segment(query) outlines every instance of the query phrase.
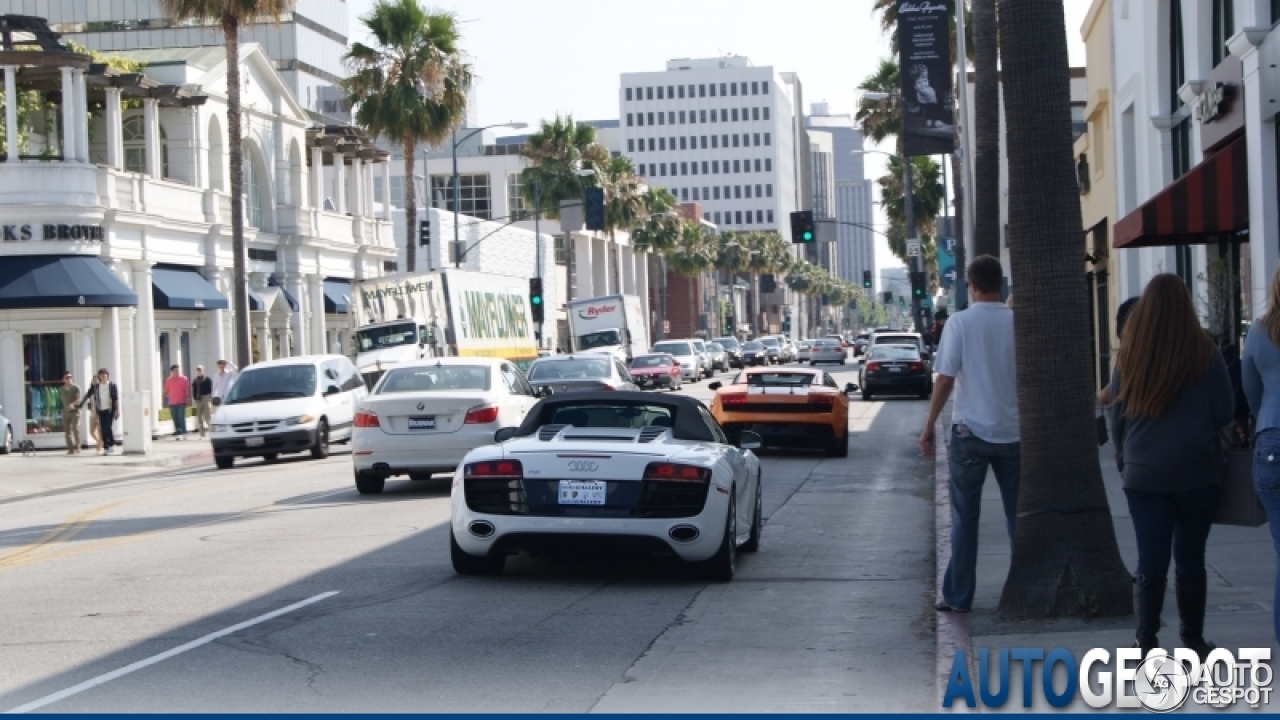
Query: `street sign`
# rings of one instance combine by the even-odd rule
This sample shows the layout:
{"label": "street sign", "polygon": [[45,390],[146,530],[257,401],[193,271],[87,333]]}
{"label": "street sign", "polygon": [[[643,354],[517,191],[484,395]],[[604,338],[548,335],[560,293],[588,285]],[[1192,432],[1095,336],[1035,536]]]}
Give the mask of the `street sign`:
{"label": "street sign", "polygon": [[921,246],[919,241],[908,241],[906,245],[907,257],[921,257]]}
{"label": "street sign", "polygon": [[953,255],[955,254],[956,240],[954,237],[944,237],[940,239],[940,243],[947,253]]}
{"label": "street sign", "polygon": [[663,323],[663,330],[664,334],[670,332],[670,324],[668,320],[664,320]]}

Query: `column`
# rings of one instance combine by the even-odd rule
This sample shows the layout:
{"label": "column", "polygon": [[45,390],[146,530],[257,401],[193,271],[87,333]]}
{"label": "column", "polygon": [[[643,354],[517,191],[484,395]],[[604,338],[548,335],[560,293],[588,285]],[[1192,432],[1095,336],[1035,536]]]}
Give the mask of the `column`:
{"label": "column", "polygon": [[146,157],[146,173],[153,179],[157,180],[162,179],[162,161],[160,146],[158,111],[158,101],[153,98],[143,98]]}
{"label": "column", "polygon": [[318,274],[307,277],[308,293],[311,303],[310,323],[311,345],[311,352],[317,354],[324,354],[330,352],[327,344],[326,329],[325,296],[324,292],[323,277]]}
{"label": "column", "polygon": [[310,178],[311,182],[311,207],[323,211],[324,194],[323,177],[323,162],[324,150],[319,147],[310,148],[311,156]]}
{"label": "column", "polygon": [[592,253],[597,260],[591,267],[592,283],[596,295],[605,295],[610,294],[609,267],[611,261],[609,244],[607,238],[598,238],[593,237],[589,240],[593,244]]}
{"label": "column", "polygon": [[200,115],[197,105],[187,108],[190,118],[190,131],[191,137],[190,144],[192,173],[191,178],[194,187],[203,189],[209,186],[206,165],[206,148],[203,142],[203,135],[201,131]]}
{"label": "column", "polygon": [[307,336],[309,326],[306,315],[308,308],[313,315],[318,311],[323,317],[323,304],[318,309],[310,303],[311,296],[307,291],[307,287],[303,275],[299,273],[286,273],[284,283],[288,290],[298,302],[298,310],[291,313],[291,347],[295,350],[294,354],[305,354],[310,345]]}
{"label": "column", "polygon": [[636,257],[632,247],[629,246],[621,252],[622,261],[621,270],[621,292],[625,294],[636,294],[635,275],[635,261]]}
{"label": "column", "polygon": [[[0,334],[0,403],[5,409],[6,416],[11,422],[15,444],[20,441],[26,439],[25,404],[25,392],[23,372],[24,368],[21,333],[13,330],[2,330]],[[6,77],[10,68],[6,67]]]}
{"label": "column", "polygon": [[594,287],[594,268],[592,264],[592,244],[594,240],[591,236],[571,234],[573,246],[577,285],[574,299],[590,298],[595,296]]}
{"label": "column", "polygon": [[121,94],[120,88],[108,87],[104,89],[106,94],[105,107],[105,138],[107,146],[107,165],[117,170],[123,170],[123,164]]}
{"label": "column", "polygon": [[612,246],[612,252],[610,253],[612,261],[611,284],[612,292],[620,294],[624,292],[622,279],[623,277],[623,248],[620,243],[606,239],[606,243]]}
{"label": "column", "polygon": [[[62,156],[64,162],[73,162],[77,155],[75,144],[77,136],[73,130],[75,122],[76,110],[74,101],[75,87],[72,68],[68,67],[60,67],[62,92],[61,107],[63,129],[62,146]],[[10,150],[10,161],[16,160],[16,150]],[[16,132],[9,135],[11,144],[16,140]],[[14,108],[13,101],[8,101],[8,108]],[[10,68],[6,67],[6,80],[9,76]],[[6,92],[9,86],[6,82]]]}
{"label": "column", "polygon": [[75,123],[72,128],[63,132],[75,132],[76,156],[79,162],[85,163],[89,162],[89,114],[87,102],[87,89],[84,69],[74,69],[73,74],[75,89],[74,93],[76,114]]}
{"label": "column", "polygon": [[[645,327],[652,328],[652,316],[650,306],[648,276],[649,254],[646,252],[634,257],[634,263],[636,290],[640,298]],[[654,338],[650,337],[648,341],[653,342]]]}
{"label": "column", "polygon": [[1280,262],[1280,222],[1274,202],[1276,184],[1279,180],[1276,156],[1275,119],[1267,117],[1276,107],[1265,102],[1264,79],[1274,83],[1274,75],[1264,78],[1264,73],[1275,71],[1265,67],[1259,49],[1271,28],[1254,27],[1244,29],[1230,39],[1229,48],[1243,63],[1243,90],[1246,133],[1249,145],[1248,162],[1250,276],[1241,280],[1248,283],[1251,306],[1247,311],[1252,319],[1262,318],[1267,311],[1270,275]]}
{"label": "column", "polygon": [[335,209],[338,214],[346,214],[348,205],[347,200],[347,194],[348,190],[347,183],[345,157],[343,154],[335,152],[333,158],[335,173]]}
{"label": "column", "polygon": [[389,160],[380,163],[381,169],[382,203],[382,220],[389,222],[392,220],[391,209],[392,207],[390,195],[390,165]]}
{"label": "column", "polygon": [[364,161],[357,157],[352,157],[351,171],[348,177],[349,209],[352,215],[359,217],[364,215],[363,188],[362,178]]}
{"label": "column", "polygon": [[151,396],[150,401],[151,417],[155,418],[155,410],[161,403],[160,397],[161,375],[158,367],[159,363],[157,343],[158,338],[156,330],[152,292],[152,280],[151,263],[143,261],[133,261],[133,288],[138,299],[137,312],[134,325],[134,350],[133,354],[137,380],[136,390],[150,392]]}

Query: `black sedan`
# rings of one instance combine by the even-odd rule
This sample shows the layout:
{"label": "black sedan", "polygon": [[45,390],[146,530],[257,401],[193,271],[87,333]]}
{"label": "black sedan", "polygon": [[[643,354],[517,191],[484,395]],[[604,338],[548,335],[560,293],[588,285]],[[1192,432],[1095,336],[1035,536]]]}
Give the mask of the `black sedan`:
{"label": "black sedan", "polygon": [[756,341],[749,341],[742,344],[742,354],[744,366],[769,365],[770,361],[766,348],[763,343]]}
{"label": "black sedan", "polygon": [[925,399],[930,397],[933,384],[931,368],[922,358],[919,350],[910,346],[885,345],[871,347],[860,372],[860,383],[863,400],[871,400],[874,394],[913,394]]}

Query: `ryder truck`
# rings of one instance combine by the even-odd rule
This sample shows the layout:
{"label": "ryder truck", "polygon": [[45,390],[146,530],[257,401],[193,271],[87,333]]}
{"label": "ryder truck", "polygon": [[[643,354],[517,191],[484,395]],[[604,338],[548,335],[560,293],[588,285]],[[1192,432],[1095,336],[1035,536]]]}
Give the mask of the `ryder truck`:
{"label": "ryder truck", "polygon": [[566,306],[573,352],[609,352],[628,365],[634,356],[646,353],[649,348],[649,340],[640,298],[633,295],[611,295],[571,301]]}

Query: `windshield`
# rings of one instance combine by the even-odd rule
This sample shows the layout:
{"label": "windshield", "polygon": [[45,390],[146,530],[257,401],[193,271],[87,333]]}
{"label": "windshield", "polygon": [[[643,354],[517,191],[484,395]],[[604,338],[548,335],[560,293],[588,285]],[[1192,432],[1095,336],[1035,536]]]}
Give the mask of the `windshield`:
{"label": "windshield", "polygon": [[309,397],[315,394],[316,386],[316,366],[309,364],[299,364],[246,369],[238,378],[226,396],[226,404],[247,403],[295,397]]}
{"label": "windshield", "polygon": [[874,360],[893,360],[916,361],[920,359],[919,352],[914,347],[902,345],[877,346],[870,351],[869,359]]}
{"label": "windshield", "polygon": [[906,335],[880,335],[875,338],[874,345],[907,345],[914,346],[918,345],[916,336]]}
{"label": "windshield", "polygon": [[529,379],[536,381],[610,378],[609,364],[610,360],[606,357],[599,358],[580,358],[560,359],[535,362],[530,371]]}
{"label": "windshield", "polygon": [[726,349],[730,350],[737,349],[739,345],[738,341],[736,339],[727,337],[718,338],[714,341]]}
{"label": "windshield", "polygon": [[751,341],[752,342],[747,342],[743,345],[743,349],[747,351],[758,351],[763,349],[763,345],[759,342]]}
{"label": "windshield", "polygon": [[414,344],[418,342],[417,326],[413,322],[396,323],[396,324],[357,330],[355,334],[357,348],[359,352],[366,352],[399,346]]}
{"label": "windshield", "polygon": [[488,391],[490,387],[490,368],[483,366],[447,366],[442,365],[432,367],[392,368],[375,390],[375,395],[422,392],[481,391]]}
{"label": "windshield", "polygon": [[577,350],[583,350],[618,345],[622,344],[618,329],[608,329],[579,336],[577,339]]}
{"label": "windshield", "polygon": [[735,380],[735,384],[741,384],[744,380],[747,385],[755,387],[798,387],[807,386],[814,383],[817,375],[813,373],[801,372],[758,372],[740,374]]}
{"label": "windshield", "polygon": [[694,354],[689,343],[681,342],[663,342],[653,346],[653,352],[662,352],[677,356],[686,356]]}
{"label": "windshield", "polygon": [[666,367],[671,365],[671,358],[664,355],[643,355],[635,358],[630,367],[634,368]]}
{"label": "windshield", "polygon": [[550,417],[544,416],[543,424],[562,425],[571,425],[581,428],[604,428],[639,429],[648,426],[674,427],[674,408],[654,405],[623,403],[584,403],[576,404],[555,405],[548,408]]}
{"label": "windshield", "polygon": [[773,347],[778,347],[780,343],[777,337],[767,337],[762,339],[761,337],[760,342],[766,346]]}

